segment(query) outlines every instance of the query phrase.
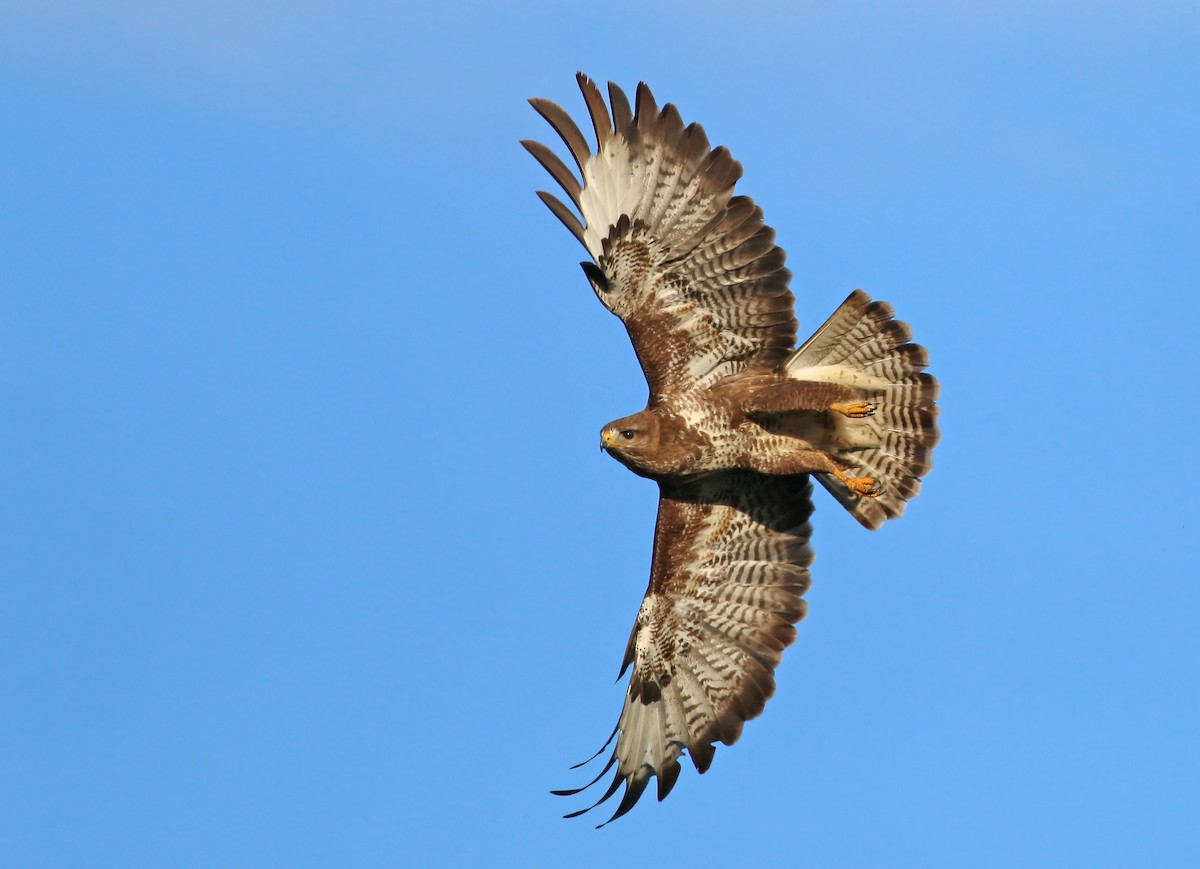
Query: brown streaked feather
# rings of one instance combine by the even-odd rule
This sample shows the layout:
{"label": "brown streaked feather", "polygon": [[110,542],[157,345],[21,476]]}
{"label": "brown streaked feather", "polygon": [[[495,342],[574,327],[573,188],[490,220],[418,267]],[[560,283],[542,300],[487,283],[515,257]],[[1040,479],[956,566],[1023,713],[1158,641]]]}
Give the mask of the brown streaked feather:
{"label": "brown streaked feather", "polygon": [[582,188],[581,183],[551,149],[541,143],[531,140],[521,140],[520,144],[545,168],[568,196],[578,209],[579,199]]}
{"label": "brown streaked feather", "polygon": [[582,133],[566,111],[552,101],[541,98],[531,98],[529,102],[550,124],[560,136],[574,158],[581,173],[589,157],[590,150]]}
{"label": "brown streaked feather", "polygon": [[680,147],[684,133],[684,125],[678,109],[673,104],[667,103],[660,112],[658,122],[659,129],[658,134],[660,140],[664,146],[678,157],[686,160],[686,153]]}
{"label": "brown streaked feather", "polygon": [[658,112],[658,107],[650,90],[644,81],[638,83],[635,93],[635,101],[636,109],[633,121],[635,128],[644,133],[650,133]]}
{"label": "brown streaked feather", "polygon": [[700,125],[693,123],[686,128],[685,135],[685,140],[680,150],[680,156],[693,166],[698,166],[708,155],[711,149],[707,136]]}
{"label": "brown streaked feather", "polygon": [[537,191],[537,195],[541,200],[586,249],[587,245],[584,234],[584,228],[578,217],[565,205],[553,195],[544,191]]}
{"label": "brown streaked feather", "polygon": [[583,221],[571,221],[563,204],[543,196],[545,202],[590,252],[607,278],[608,292],[599,295],[603,303],[626,323],[654,398],[699,389],[747,367],[773,367],[794,347],[796,326],[784,254],[751,199],[732,196],[742,168],[724,147],[712,148],[702,126],[685,124],[674,104],[659,107],[645,82],[638,84],[632,112],[622,90],[609,84],[610,113],[598,87],[582,74],[577,78],[596,134],[597,152],[590,151],[579,128],[562,108],[546,100],[531,101],[561,137],[581,170],[581,185],[561,160],[549,159],[546,146],[525,145],[575,202]]}
{"label": "brown streaked feather", "polygon": [[603,97],[598,88],[592,80],[581,73],[577,73],[577,82],[586,102],[596,138],[598,149],[603,147],[612,136],[613,132],[612,124]]}
{"label": "brown streaked feather", "polygon": [[664,798],[678,779],[681,755],[686,750],[699,773],[709,769],[717,742],[733,744],[741,734],[744,722],[759,715],[775,688],[773,672],[795,635],[794,623],[804,617],[812,551],[809,545],[812,486],[807,477],[773,477],[731,470],[682,484],[662,484],[650,583],[625,658],[633,667],[611,759],[617,764],[612,783],[597,805],[614,795],[622,783],[626,791],[611,821],[629,811],[654,777],[658,777],[658,798]]}
{"label": "brown streaked feather", "polygon": [[855,397],[855,390],[840,384],[783,379],[773,375],[762,375],[757,378],[759,384],[750,379],[743,384],[730,384],[739,394],[740,405],[749,413],[782,413],[800,410],[827,410],[833,403],[847,401]]}
{"label": "brown streaked feather", "polygon": [[628,99],[623,91],[613,82],[608,83],[609,100],[612,107],[612,120],[616,130],[628,130],[633,126],[632,119],[632,111]]}

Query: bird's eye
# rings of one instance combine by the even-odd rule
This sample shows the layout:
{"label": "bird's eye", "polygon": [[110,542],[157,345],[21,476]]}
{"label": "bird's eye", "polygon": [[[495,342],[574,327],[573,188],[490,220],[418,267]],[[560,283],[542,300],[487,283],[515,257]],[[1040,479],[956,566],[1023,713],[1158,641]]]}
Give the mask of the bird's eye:
{"label": "bird's eye", "polygon": [[627,429],[620,432],[621,437],[626,440],[631,440],[634,436],[634,430]]}

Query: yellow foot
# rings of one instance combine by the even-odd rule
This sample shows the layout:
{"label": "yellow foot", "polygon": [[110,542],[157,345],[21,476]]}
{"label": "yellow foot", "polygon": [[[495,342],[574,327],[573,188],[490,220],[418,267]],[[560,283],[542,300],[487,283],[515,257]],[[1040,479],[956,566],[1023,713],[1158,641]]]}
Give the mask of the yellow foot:
{"label": "yellow foot", "polygon": [[874,404],[867,402],[843,403],[839,401],[830,405],[830,408],[852,419],[860,419],[873,415],[876,409]]}
{"label": "yellow foot", "polygon": [[878,482],[872,477],[852,478],[840,471],[836,471],[835,476],[845,484],[851,491],[860,496],[867,497],[877,497],[879,494],[879,489]]}

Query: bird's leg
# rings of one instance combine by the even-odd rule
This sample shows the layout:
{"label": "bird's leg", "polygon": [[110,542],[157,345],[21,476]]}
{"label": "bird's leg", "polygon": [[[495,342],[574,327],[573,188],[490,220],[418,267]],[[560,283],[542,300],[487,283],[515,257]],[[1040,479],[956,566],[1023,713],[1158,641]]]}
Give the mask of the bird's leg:
{"label": "bird's leg", "polygon": [[840,470],[834,470],[834,475],[850,489],[854,494],[865,497],[877,497],[880,493],[878,482],[871,476],[855,478],[849,476]]}
{"label": "bird's leg", "polygon": [[833,410],[846,416],[853,419],[860,419],[874,415],[876,409],[874,404],[869,402],[834,402],[828,407]]}

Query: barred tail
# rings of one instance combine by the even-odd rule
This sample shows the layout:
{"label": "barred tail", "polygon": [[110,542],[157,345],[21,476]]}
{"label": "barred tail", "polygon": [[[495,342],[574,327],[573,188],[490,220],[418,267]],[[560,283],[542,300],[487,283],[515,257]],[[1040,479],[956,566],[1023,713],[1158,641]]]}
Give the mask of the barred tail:
{"label": "barred tail", "polygon": [[784,364],[790,378],[799,380],[837,383],[854,388],[859,400],[874,405],[874,414],[862,419],[838,419],[833,454],[849,477],[871,477],[877,482],[877,496],[859,496],[832,473],[815,473],[816,478],[865,528],[874,529],[903,513],[907,500],[918,495],[921,478],[931,470],[931,453],[939,438],[936,401],[939,389],[936,379],[924,371],[929,362],[925,348],[910,342],[913,334],[905,323],[893,319],[894,309],[883,301],[873,301],[861,290],[854,291],[833,314]]}

